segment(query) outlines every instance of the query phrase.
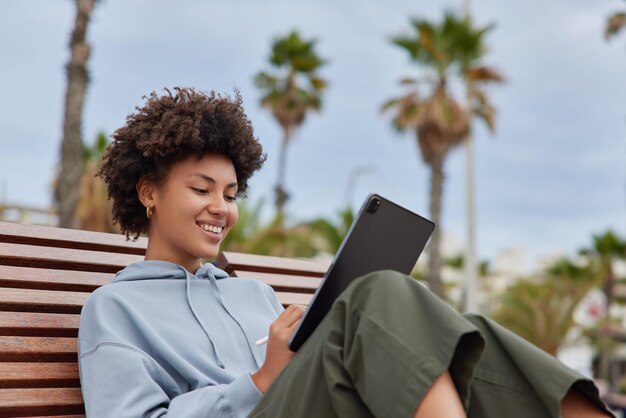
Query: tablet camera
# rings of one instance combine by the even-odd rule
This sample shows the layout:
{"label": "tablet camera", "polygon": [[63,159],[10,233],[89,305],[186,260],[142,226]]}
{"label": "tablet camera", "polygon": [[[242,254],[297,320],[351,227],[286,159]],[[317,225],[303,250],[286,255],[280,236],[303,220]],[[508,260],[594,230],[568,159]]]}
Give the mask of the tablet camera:
{"label": "tablet camera", "polygon": [[378,198],[372,198],[369,203],[367,208],[367,212],[373,214],[377,212],[380,206],[381,202],[382,201]]}

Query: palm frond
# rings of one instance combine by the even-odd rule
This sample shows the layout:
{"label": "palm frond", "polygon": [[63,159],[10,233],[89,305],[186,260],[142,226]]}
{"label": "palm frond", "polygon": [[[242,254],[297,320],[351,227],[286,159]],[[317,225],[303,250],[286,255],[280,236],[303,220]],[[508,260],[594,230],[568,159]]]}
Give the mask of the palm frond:
{"label": "palm frond", "polygon": [[398,36],[391,38],[391,42],[395,45],[407,51],[412,59],[416,60],[420,52],[421,46],[419,41],[412,37],[404,36]]}
{"label": "palm frond", "polygon": [[381,113],[385,112],[395,107],[404,107],[416,102],[418,100],[418,96],[417,92],[413,91],[401,97],[389,99],[388,101],[384,102],[380,109]]}
{"label": "palm frond", "polygon": [[607,20],[605,28],[605,39],[609,40],[610,39],[618,34],[622,30],[626,27],[626,12],[619,12],[610,16]]}
{"label": "palm frond", "polygon": [[488,82],[501,83],[505,82],[504,76],[497,70],[493,68],[486,66],[478,66],[470,68],[467,72],[466,76],[469,82],[476,83],[486,83]]}
{"label": "palm frond", "polygon": [[265,72],[261,71],[255,76],[254,81],[256,86],[261,89],[276,89],[278,85],[278,78]]}
{"label": "palm frond", "polygon": [[419,81],[418,79],[414,78],[401,78],[399,82],[400,85],[413,85],[418,83]]}
{"label": "palm frond", "polygon": [[318,76],[314,75],[313,75],[309,77],[309,79],[310,83],[314,90],[320,91],[323,90],[327,88],[327,81]]}

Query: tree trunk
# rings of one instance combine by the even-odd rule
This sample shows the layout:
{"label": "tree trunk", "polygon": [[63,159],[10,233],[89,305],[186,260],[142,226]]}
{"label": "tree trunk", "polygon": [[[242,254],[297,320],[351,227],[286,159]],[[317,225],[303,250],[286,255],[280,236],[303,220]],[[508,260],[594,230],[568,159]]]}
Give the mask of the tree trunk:
{"label": "tree trunk", "polygon": [[70,44],[71,56],[66,68],[68,81],[65,99],[65,107],[61,153],[60,168],[55,188],[55,200],[59,216],[59,226],[72,228],[77,226],[75,215],[79,197],[80,183],[83,170],[83,160],[84,148],[81,131],[82,125],[82,111],[88,83],[87,63],[90,53],[90,47],[86,40],[86,35],[89,22],[96,0],[75,0],[77,10],[74,27],[71,37]]}
{"label": "tree trunk", "polygon": [[[605,344],[600,346],[598,353],[598,376],[599,378],[607,381],[611,390],[617,390],[617,383],[611,373],[611,365],[612,349]],[[615,276],[611,264],[613,260],[604,261],[601,255],[601,268],[604,273],[604,279],[603,288],[606,298],[606,318],[610,318],[609,313],[614,300]],[[601,335],[600,339],[606,339],[607,341],[612,338],[607,335]]]}
{"label": "tree trunk", "polygon": [[431,169],[430,211],[431,219],[436,225],[430,240],[429,249],[428,271],[427,280],[432,291],[440,297],[445,297],[443,290],[442,282],[440,277],[442,262],[440,251],[441,232],[442,230],[441,225],[442,197],[444,177],[443,166],[443,159],[435,159],[430,163]]}
{"label": "tree trunk", "polygon": [[605,261],[601,261],[601,263],[606,264],[602,268],[605,274],[603,286],[603,290],[606,296],[606,310],[607,315],[614,301],[615,275],[613,271],[612,264],[613,259],[609,258],[609,260]]}
{"label": "tree trunk", "polygon": [[289,125],[283,128],[283,140],[280,149],[278,165],[278,174],[277,183],[275,187],[275,198],[276,214],[277,218],[282,219],[285,204],[289,197],[289,196],[284,187],[285,183],[286,163],[287,148],[292,134],[292,129]]}

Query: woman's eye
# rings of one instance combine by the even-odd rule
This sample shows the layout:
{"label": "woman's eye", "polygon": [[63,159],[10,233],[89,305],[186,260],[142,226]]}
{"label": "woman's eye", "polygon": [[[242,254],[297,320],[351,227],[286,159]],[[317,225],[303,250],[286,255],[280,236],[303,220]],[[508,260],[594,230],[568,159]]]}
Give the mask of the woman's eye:
{"label": "woman's eye", "polygon": [[236,196],[235,196],[228,195],[224,197],[226,201],[231,202],[235,202],[236,200]]}
{"label": "woman's eye", "polygon": [[204,189],[191,187],[192,190],[198,194],[207,194],[208,192],[208,190]]}

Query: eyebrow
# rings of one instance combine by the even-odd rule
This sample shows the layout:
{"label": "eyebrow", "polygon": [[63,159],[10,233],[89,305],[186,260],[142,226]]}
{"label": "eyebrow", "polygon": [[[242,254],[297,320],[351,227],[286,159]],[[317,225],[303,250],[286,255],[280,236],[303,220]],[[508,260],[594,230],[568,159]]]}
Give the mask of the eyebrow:
{"label": "eyebrow", "polygon": [[[215,179],[205,174],[201,173],[195,173],[191,175],[194,176],[200,177],[209,183],[214,184],[216,183]],[[235,182],[227,184],[226,188],[235,188],[239,187],[237,182]]]}

